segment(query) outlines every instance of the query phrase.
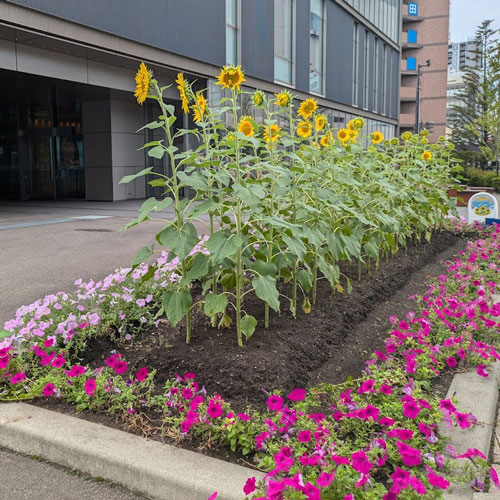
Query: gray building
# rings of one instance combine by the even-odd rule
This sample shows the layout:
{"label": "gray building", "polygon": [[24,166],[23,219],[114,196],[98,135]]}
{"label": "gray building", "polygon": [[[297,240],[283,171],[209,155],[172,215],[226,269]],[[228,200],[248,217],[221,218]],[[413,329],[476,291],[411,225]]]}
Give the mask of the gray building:
{"label": "gray building", "polygon": [[[378,129],[390,138],[396,131],[398,122],[400,57],[400,2],[395,0],[225,0],[150,0],[142,2],[127,0],[0,0],[0,197],[27,199],[38,198],[84,198],[88,200],[119,200],[149,196],[153,194],[143,178],[126,185],[118,185],[121,178],[153,164],[155,168],[168,173],[168,164],[148,157],[140,148],[151,132],[136,134],[136,130],[155,116],[156,110],[149,105],[138,106],[133,97],[135,71],[140,61],[145,61],[162,84],[174,83],[177,72],[181,71],[201,89],[208,89],[209,99],[217,99],[220,88],[214,85],[219,68],[226,64],[241,64],[246,74],[248,89],[259,88],[272,94],[288,87],[299,100],[314,96],[334,127],[341,128],[354,116],[363,116],[367,122],[367,132]],[[190,118],[181,113],[179,97],[174,84],[165,95],[178,111],[179,127],[193,126]]]}
{"label": "gray building", "polygon": [[448,71],[454,72],[463,71],[468,67],[479,67],[480,63],[477,59],[475,52],[480,48],[475,38],[469,38],[466,42],[450,43],[448,47]]}

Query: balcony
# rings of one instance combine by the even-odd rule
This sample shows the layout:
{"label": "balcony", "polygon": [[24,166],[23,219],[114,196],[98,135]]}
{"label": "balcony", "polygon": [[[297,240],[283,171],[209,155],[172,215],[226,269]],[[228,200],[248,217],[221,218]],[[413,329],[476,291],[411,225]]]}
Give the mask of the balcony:
{"label": "balcony", "polygon": [[417,36],[417,32],[414,30],[408,30],[411,32],[405,31],[404,30],[401,37],[401,41],[402,49],[418,49],[423,47],[423,44],[418,42]]}
{"label": "balcony", "polygon": [[400,101],[405,102],[416,102],[416,87],[401,87],[400,90]]}
{"label": "balcony", "polygon": [[403,23],[412,22],[418,22],[423,21],[423,17],[418,15],[414,15],[409,13],[409,5],[407,4],[403,4],[402,7],[402,13]]}
{"label": "balcony", "polygon": [[415,123],[415,114],[413,113],[401,113],[400,116],[400,123],[399,123],[401,128],[410,128],[414,127]]}
{"label": "balcony", "polygon": [[400,63],[401,76],[402,75],[417,75],[417,73],[416,69],[407,69],[407,59],[402,59]]}

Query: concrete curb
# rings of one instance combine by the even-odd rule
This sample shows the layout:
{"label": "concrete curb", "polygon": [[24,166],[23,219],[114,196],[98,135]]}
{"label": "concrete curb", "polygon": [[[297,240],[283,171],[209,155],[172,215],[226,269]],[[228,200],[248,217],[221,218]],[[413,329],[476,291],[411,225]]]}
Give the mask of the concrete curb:
{"label": "concrete curb", "polygon": [[[468,429],[461,429],[455,426],[450,429],[443,421],[439,426],[440,436],[447,437],[457,453],[463,453],[469,448],[477,448],[488,457],[490,449],[492,436],[495,425],[495,417],[498,399],[498,392],[500,381],[500,363],[493,363],[489,377],[485,378],[478,376],[474,370],[464,373],[459,373],[454,376],[446,397],[447,399],[454,398],[458,401],[457,408],[464,413],[472,412],[478,420],[478,424]],[[470,487],[453,486],[442,496],[446,499],[472,499],[474,492]]]}
{"label": "concrete curb", "polygon": [[240,500],[244,497],[243,487],[248,477],[262,475],[243,467],[155,441],[150,441],[129,433],[23,403],[2,403],[0,407],[0,446],[28,455],[34,455],[57,464],[102,478],[158,500],[206,500],[217,490],[217,500]]}

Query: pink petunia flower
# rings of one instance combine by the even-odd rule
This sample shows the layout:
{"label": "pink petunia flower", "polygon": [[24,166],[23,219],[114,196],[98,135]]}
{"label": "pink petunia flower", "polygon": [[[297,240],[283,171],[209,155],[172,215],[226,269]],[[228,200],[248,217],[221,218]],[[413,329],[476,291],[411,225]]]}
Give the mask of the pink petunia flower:
{"label": "pink petunia flower", "polygon": [[127,370],[127,366],[128,366],[126,362],[120,359],[116,359],[114,363],[114,364],[113,368],[116,373],[120,375],[125,373]]}
{"label": "pink petunia flower", "polygon": [[363,450],[359,450],[361,451],[356,452],[351,455],[352,464],[352,468],[357,471],[364,474],[368,474],[371,469],[373,468],[373,464],[369,460],[367,454]]}
{"label": "pink petunia flower", "polygon": [[248,478],[243,488],[243,491],[245,495],[248,495],[255,491],[256,487],[256,478],[254,477],[250,477],[252,478]]}
{"label": "pink petunia flower", "polygon": [[86,394],[89,396],[93,396],[96,390],[96,383],[95,379],[91,379],[93,378],[89,379],[85,382],[85,384],[84,389]]}
{"label": "pink petunia flower", "polygon": [[494,467],[492,466],[490,469],[490,474],[492,482],[494,483],[496,487],[500,489],[500,483],[497,472],[496,471]]}
{"label": "pink petunia flower", "polygon": [[280,411],[283,407],[284,402],[283,398],[278,395],[271,395],[266,401],[267,407],[268,405],[269,410],[274,411]]}
{"label": "pink petunia flower", "polygon": [[136,378],[138,382],[142,382],[143,381],[148,377],[149,373],[147,368],[146,367],[142,367],[137,371],[136,376]]}
{"label": "pink petunia flower", "polygon": [[311,436],[311,431],[307,430],[303,430],[298,432],[297,438],[299,442],[304,443],[310,442],[312,435]]}
{"label": "pink petunia flower", "polygon": [[319,476],[316,482],[316,483],[319,487],[324,488],[328,487],[334,480],[335,476],[334,472],[330,473],[323,471]]}
{"label": "pink petunia flower", "polygon": [[488,371],[487,373],[486,365],[482,364],[481,364],[477,366],[477,374],[485,378],[489,376]]}
{"label": "pink petunia flower", "polygon": [[305,399],[306,395],[306,389],[296,388],[289,393],[287,397],[290,401],[294,402],[298,401],[302,401]]}
{"label": "pink petunia flower", "polygon": [[10,378],[10,383],[14,385],[22,381],[26,378],[26,375],[23,373],[18,373],[16,374]]}
{"label": "pink petunia flower", "polygon": [[66,360],[64,356],[60,355],[59,355],[52,361],[51,365],[56,368],[59,368],[65,365],[66,364]]}
{"label": "pink petunia flower", "polygon": [[42,392],[45,397],[49,397],[53,395],[55,391],[55,386],[52,384],[51,383],[47,383],[44,387],[42,391]]}
{"label": "pink petunia flower", "polygon": [[223,413],[223,408],[220,404],[215,402],[214,400],[210,400],[209,403],[207,410],[207,413],[210,418],[215,419],[219,418]]}

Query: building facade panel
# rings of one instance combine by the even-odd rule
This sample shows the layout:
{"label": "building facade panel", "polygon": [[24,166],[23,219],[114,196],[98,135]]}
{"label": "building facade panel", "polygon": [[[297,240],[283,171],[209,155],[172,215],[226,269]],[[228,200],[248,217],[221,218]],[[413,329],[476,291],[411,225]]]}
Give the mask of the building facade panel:
{"label": "building facade panel", "polygon": [[295,71],[295,88],[305,92],[309,92],[310,66],[310,34],[311,30],[310,19],[310,0],[302,0],[295,3],[295,16],[296,40],[301,42],[295,44],[295,54],[296,58]]}
{"label": "building facade panel", "polygon": [[146,3],[133,0],[82,0],[78,1],[70,0],[9,0],[10,2],[74,22],[169,51],[188,57],[205,61],[220,66],[226,63],[225,28],[225,0],[150,0]]}
{"label": "building facade panel", "polygon": [[241,26],[241,62],[247,74],[256,78],[269,81],[274,81],[274,2],[267,0],[241,0],[241,16],[244,21]]}

